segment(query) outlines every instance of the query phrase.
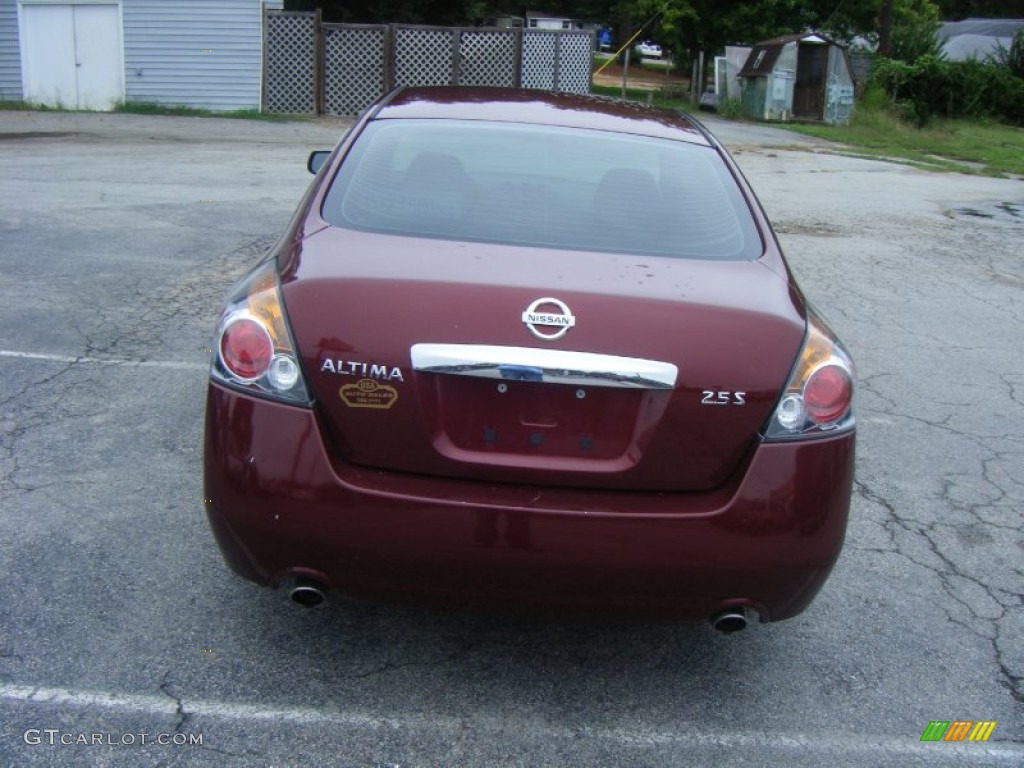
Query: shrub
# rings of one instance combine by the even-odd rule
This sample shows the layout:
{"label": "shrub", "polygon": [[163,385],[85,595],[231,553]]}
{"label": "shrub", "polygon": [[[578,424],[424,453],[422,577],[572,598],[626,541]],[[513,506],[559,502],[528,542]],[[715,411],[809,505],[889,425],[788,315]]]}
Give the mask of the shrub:
{"label": "shrub", "polygon": [[973,118],[992,117],[1017,125],[1024,125],[1024,79],[1015,77],[1008,68],[975,60],[956,62],[946,61],[934,56],[923,56],[912,64],[889,59],[876,59],[872,74],[873,82],[883,88],[903,116],[922,127],[935,116],[954,118],[961,117]]}
{"label": "shrub", "polygon": [[734,99],[728,98],[720,101],[717,108],[718,114],[727,119],[736,120],[743,118],[744,114],[742,103],[739,99]]}
{"label": "shrub", "polygon": [[1024,28],[1017,31],[1008,49],[1000,43],[995,53],[989,56],[990,63],[1004,67],[1013,75],[1020,78],[1024,78]]}

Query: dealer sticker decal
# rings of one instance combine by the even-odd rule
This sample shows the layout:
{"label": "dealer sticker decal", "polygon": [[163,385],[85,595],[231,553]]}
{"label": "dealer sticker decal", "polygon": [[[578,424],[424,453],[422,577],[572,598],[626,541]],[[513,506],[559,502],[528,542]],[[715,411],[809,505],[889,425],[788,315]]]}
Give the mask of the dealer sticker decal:
{"label": "dealer sticker decal", "polygon": [[349,408],[362,408],[389,409],[398,400],[398,392],[393,386],[381,384],[372,379],[364,378],[355,383],[342,386],[338,392],[342,400]]}

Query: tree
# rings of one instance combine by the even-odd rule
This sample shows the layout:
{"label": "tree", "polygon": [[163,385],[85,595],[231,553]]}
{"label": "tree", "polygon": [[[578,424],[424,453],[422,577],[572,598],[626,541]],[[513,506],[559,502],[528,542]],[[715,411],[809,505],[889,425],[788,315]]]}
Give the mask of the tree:
{"label": "tree", "polygon": [[925,55],[940,55],[941,46],[937,38],[937,32],[941,24],[939,17],[939,8],[930,0],[893,0],[891,44],[888,53],[891,58],[910,63]]}

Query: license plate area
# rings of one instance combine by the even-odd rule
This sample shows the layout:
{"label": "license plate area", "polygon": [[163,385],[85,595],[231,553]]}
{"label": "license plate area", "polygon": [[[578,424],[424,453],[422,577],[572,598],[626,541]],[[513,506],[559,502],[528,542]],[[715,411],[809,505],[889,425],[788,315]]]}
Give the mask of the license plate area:
{"label": "license plate area", "polygon": [[437,396],[437,426],[448,444],[459,451],[487,454],[603,460],[616,459],[626,453],[633,440],[642,403],[650,393],[636,390],[531,381],[525,372],[522,377],[498,380],[458,376],[435,376],[434,380]]}

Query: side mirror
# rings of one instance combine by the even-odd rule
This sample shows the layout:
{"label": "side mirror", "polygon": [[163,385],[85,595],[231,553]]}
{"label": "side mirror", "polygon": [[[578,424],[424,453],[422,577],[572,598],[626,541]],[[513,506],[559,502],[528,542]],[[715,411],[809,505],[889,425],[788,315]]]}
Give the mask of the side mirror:
{"label": "side mirror", "polygon": [[307,163],[307,167],[310,173],[316,175],[331,155],[331,150],[315,150],[310,153]]}

